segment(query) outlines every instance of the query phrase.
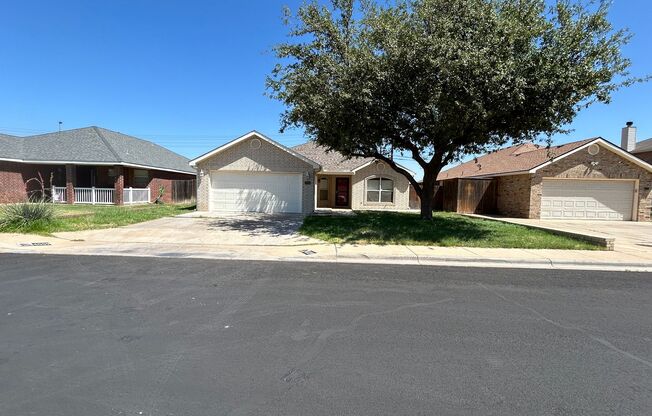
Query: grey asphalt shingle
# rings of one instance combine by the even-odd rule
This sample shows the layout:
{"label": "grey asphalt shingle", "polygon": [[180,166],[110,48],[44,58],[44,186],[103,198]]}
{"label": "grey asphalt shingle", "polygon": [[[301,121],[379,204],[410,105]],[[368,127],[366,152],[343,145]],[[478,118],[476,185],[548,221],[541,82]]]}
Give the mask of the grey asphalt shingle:
{"label": "grey asphalt shingle", "polygon": [[301,154],[307,158],[316,162],[322,166],[322,172],[349,172],[374,160],[373,158],[364,158],[360,157],[346,158],[340,153],[333,150],[329,151],[325,148],[316,144],[317,143],[311,141],[291,148],[295,151]]}
{"label": "grey asphalt shingle", "polygon": [[172,170],[186,172],[194,174],[194,170],[188,165],[189,159],[153,143],[117,132],[97,127],[82,128],[26,137],[16,137],[5,135],[0,135],[0,158],[34,161],[105,163],[130,164],[147,166],[164,170]]}
{"label": "grey asphalt shingle", "polygon": [[22,159],[19,157],[15,157],[22,155],[22,150],[21,145],[18,137],[2,134],[0,134],[0,157],[3,157],[13,159]]}

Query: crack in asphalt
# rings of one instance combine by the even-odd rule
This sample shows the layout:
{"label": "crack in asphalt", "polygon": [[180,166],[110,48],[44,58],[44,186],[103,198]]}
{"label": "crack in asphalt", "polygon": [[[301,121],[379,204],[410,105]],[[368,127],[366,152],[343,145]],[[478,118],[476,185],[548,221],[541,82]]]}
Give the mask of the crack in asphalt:
{"label": "crack in asphalt", "polygon": [[[455,300],[452,298],[447,298],[436,301],[425,303],[415,303],[401,306],[387,310],[365,313],[360,315],[355,318],[346,326],[326,329],[319,332],[316,340],[300,360],[297,361],[295,366],[283,375],[280,379],[289,383],[297,379],[304,381],[310,377],[299,368],[306,365],[320,354],[325,346],[327,339],[336,334],[347,332],[352,329],[364,319],[373,316],[378,316],[397,312],[408,309],[432,306]],[[300,378],[295,376],[299,374],[303,375]]]}
{"label": "crack in asphalt", "polygon": [[566,330],[579,332],[590,339],[619,354],[630,359],[638,362],[652,369],[652,362],[621,349],[615,346],[608,341],[600,337],[594,335],[579,326],[571,325],[565,325],[550,318],[533,308],[506,297],[495,290],[488,287],[482,283],[478,283],[478,285],[499,298],[507,302],[517,306],[530,312],[540,319],[556,327]]}

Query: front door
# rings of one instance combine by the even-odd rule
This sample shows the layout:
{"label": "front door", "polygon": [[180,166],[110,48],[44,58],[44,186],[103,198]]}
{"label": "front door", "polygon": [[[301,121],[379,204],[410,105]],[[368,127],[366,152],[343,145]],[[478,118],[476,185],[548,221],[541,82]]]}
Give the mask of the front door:
{"label": "front door", "polygon": [[342,178],[336,178],[335,191],[335,207],[349,207],[349,177],[344,177]]}

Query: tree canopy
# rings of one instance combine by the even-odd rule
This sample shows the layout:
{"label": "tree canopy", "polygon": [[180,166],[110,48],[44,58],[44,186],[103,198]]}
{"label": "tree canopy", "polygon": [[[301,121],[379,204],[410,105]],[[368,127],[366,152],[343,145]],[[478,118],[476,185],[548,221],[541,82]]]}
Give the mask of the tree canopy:
{"label": "tree canopy", "polygon": [[[291,40],[274,48],[280,61],[266,81],[270,95],[287,105],[282,117],[283,128],[301,126],[312,140],[349,157],[359,156],[380,158],[409,179],[421,198],[423,217],[430,218],[436,177],[444,166],[467,155],[476,154],[513,142],[533,141],[563,131],[581,109],[597,102],[608,103],[614,91],[639,80],[629,75],[630,61],[621,55],[621,48],[631,38],[626,29],[614,29],[607,18],[609,2],[605,0],[595,2],[558,0],[553,5],[543,0],[396,0],[380,4],[371,0],[330,0],[329,4],[308,3],[286,16]],[[414,159],[424,171],[423,183],[418,183],[412,175],[393,162],[392,154],[400,152]]]}

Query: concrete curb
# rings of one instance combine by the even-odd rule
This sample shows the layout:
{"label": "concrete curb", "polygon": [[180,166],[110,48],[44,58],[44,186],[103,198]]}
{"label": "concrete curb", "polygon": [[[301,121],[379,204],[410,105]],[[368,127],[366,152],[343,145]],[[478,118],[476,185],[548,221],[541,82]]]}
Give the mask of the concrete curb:
{"label": "concrete curb", "polygon": [[[427,265],[432,263],[437,264],[445,263],[451,265],[461,266],[476,265],[511,268],[566,268],[592,270],[621,270],[625,271],[636,270],[652,272],[652,262],[647,263],[643,262],[637,263],[611,262],[600,262],[557,260],[547,258],[537,259],[524,259],[484,258],[433,256],[417,256],[415,264]],[[406,256],[395,256],[379,257],[367,256],[363,259],[367,262],[385,262],[383,263],[414,261],[414,258]],[[361,262],[358,256],[340,255],[336,258],[339,261]]]}
{"label": "concrete curb", "polygon": [[230,261],[265,261],[288,262],[313,262],[359,264],[395,264],[421,266],[462,267],[481,268],[479,267],[496,268],[545,269],[591,270],[602,270],[632,272],[652,272],[652,263],[627,263],[572,261],[544,259],[525,259],[521,260],[493,258],[477,258],[434,256],[387,256],[383,257],[375,256],[347,255],[325,256],[307,256],[303,257],[291,256],[266,257],[262,256],[241,256],[222,253],[200,252],[161,252],[157,253],[132,251],[112,252],[103,251],[101,247],[96,247],[97,251],[77,252],[72,252],[41,250],[0,250],[0,253],[21,254],[87,256],[147,257],[156,258],[225,260]]}

